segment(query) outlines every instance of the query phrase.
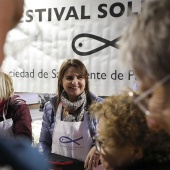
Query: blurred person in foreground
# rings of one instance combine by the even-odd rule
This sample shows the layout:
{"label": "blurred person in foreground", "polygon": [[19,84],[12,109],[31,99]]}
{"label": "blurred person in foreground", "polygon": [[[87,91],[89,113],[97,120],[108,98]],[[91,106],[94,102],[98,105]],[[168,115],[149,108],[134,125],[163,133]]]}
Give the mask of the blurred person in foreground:
{"label": "blurred person in foreground", "polygon": [[149,127],[154,130],[158,130],[163,129],[170,134],[170,0],[151,0],[143,3],[143,9],[140,15],[136,17],[129,27],[128,27],[123,36],[121,42],[120,53],[119,57],[124,64],[129,68],[134,70],[136,76],[139,83],[139,87],[140,91],[139,95],[134,101],[146,115],[147,121]]}
{"label": "blurred person in foreground", "polygon": [[22,16],[23,10],[24,1],[22,0],[1,0],[0,3],[0,67],[2,63],[4,58],[5,58],[3,49],[6,38],[8,31],[15,27],[18,23]]}
{"label": "blurred person in foreground", "polygon": [[32,141],[32,130],[31,123],[32,121],[30,111],[25,101],[20,98],[19,96],[15,95],[14,94],[14,90],[13,83],[12,79],[10,75],[0,71],[0,134],[2,135],[16,137],[23,137],[29,140],[31,145]]}
{"label": "blurred person in foreground", "polygon": [[[42,155],[35,149],[30,146],[30,142],[25,138],[21,137],[19,137],[15,139],[7,137],[1,136],[0,134],[0,166],[7,166],[14,170],[48,170],[48,165],[46,161]],[[4,53],[3,49],[6,37],[8,31],[16,26],[22,16],[23,10],[24,1],[22,0],[1,0],[0,3],[0,67],[2,63],[4,58]]]}
{"label": "blurred person in foreground", "polygon": [[91,114],[95,116],[98,120],[98,128],[97,130],[98,134],[96,137],[96,147],[102,163],[103,168],[106,170],[164,170],[168,170],[170,166],[170,136],[163,131],[157,132],[150,131],[147,125],[145,116],[143,113],[133,101],[132,93],[135,94],[134,92],[124,92],[117,96],[111,96],[107,98],[101,103],[92,104],[90,108]]}

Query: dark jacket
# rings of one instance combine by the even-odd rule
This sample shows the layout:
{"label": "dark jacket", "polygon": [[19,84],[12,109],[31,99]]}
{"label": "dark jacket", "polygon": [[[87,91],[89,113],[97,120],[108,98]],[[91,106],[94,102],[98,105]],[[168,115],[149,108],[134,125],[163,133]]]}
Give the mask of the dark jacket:
{"label": "dark jacket", "polygon": [[139,161],[133,164],[132,164],[129,166],[121,170],[170,170],[170,161],[166,160],[168,161],[162,160],[162,162],[156,161],[158,160],[153,160],[147,161],[144,159],[143,159]]}
{"label": "dark jacket", "polygon": [[[30,111],[25,101],[19,98],[19,96],[15,95],[14,96],[10,98],[6,101],[5,102],[4,107],[4,111],[6,119],[8,119],[12,118],[13,121],[12,130],[14,134],[14,136],[19,137],[25,137],[31,140],[32,142],[32,128],[31,124],[32,120],[31,118]],[[1,113],[0,120],[1,121],[3,121],[3,116]]]}

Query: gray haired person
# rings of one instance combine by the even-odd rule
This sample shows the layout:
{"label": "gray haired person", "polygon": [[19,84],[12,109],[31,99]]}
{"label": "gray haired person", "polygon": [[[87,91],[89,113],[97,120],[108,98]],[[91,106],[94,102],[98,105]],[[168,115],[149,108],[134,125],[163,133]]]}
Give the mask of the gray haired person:
{"label": "gray haired person", "polygon": [[119,57],[122,63],[129,67],[127,68],[133,69],[136,75],[137,79],[139,83],[139,96],[135,97],[134,101],[146,115],[147,123],[150,128],[154,130],[158,130],[163,129],[170,134],[170,0],[151,0],[143,2],[143,7],[141,13],[137,16],[125,32],[121,40],[121,45]]}

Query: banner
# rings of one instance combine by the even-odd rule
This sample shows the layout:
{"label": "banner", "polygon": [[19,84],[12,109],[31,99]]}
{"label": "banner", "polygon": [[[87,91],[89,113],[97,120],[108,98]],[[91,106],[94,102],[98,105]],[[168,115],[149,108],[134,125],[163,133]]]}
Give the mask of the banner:
{"label": "banner", "polygon": [[72,58],[76,58],[81,60],[87,68],[89,73],[90,91],[100,96],[106,96],[117,93],[124,88],[133,86],[135,82],[135,76],[132,70],[125,71],[118,65],[118,55],[117,55],[120,45],[119,40],[123,33],[124,28],[130,23],[134,14],[139,14],[141,10],[141,0],[55,0],[25,0],[25,4],[23,16],[17,27],[9,32],[5,46],[5,50],[6,58],[3,63],[2,70],[8,73],[12,76],[14,83],[15,91],[18,92],[43,93],[55,93],[57,89],[57,75],[61,64],[65,59]]}

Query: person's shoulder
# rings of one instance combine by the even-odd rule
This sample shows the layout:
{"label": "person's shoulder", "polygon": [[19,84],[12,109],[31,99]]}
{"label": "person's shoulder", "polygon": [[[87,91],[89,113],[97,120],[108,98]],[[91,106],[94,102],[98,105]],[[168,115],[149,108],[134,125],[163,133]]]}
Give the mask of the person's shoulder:
{"label": "person's shoulder", "polygon": [[137,91],[138,90],[138,86],[139,86],[137,81],[136,80],[135,84],[134,84],[132,89],[134,90],[132,91]]}
{"label": "person's shoulder", "polygon": [[57,99],[57,95],[53,96],[52,96],[50,100],[46,102],[44,106],[46,110],[47,110],[51,109],[50,110],[55,106]]}
{"label": "person's shoulder", "polygon": [[90,97],[91,101],[102,102],[104,99],[103,98],[98,96],[95,94],[91,92],[90,93]]}
{"label": "person's shoulder", "polygon": [[9,112],[11,111],[12,112],[15,110],[21,109],[21,108],[25,110],[25,109],[29,110],[29,109],[27,105],[25,100],[21,99],[18,95],[15,95],[11,97],[6,101],[5,107],[5,109],[6,107]]}
{"label": "person's shoulder", "polygon": [[10,97],[9,102],[10,105],[26,105],[26,101],[23,99],[19,97],[21,96],[16,95],[12,95],[14,96]]}
{"label": "person's shoulder", "polygon": [[54,105],[56,103],[57,99],[57,95],[53,96],[52,96],[49,101],[46,102],[45,105],[49,105],[50,104]]}

